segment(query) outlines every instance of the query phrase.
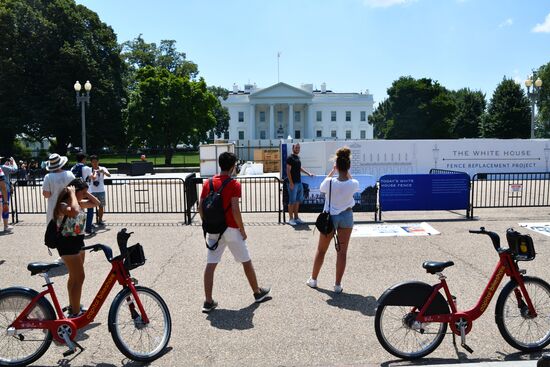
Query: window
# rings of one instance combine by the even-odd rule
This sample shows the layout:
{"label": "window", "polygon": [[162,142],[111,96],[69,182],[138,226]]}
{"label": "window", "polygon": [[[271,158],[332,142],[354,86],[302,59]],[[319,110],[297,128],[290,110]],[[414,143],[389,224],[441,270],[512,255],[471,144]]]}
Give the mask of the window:
{"label": "window", "polygon": [[360,114],[360,121],[364,122],[365,120],[366,122],[366,111],[361,111]]}
{"label": "window", "polygon": [[316,111],[316,120],[317,122],[321,122],[322,120],[322,111]]}
{"label": "window", "polygon": [[322,136],[322,130],[316,130],[316,136],[317,138],[321,138]]}
{"label": "window", "polygon": [[366,139],[366,132],[365,130],[361,130],[360,133],[360,138],[362,139]]}
{"label": "window", "polygon": [[336,121],[337,117],[336,111],[331,111],[331,121],[334,122]]}
{"label": "window", "polygon": [[351,111],[346,111],[346,115],[345,120],[346,122],[350,122],[351,120]]}
{"label": "window", "polygon": [[277,114],[277,121],[278,123],[282,123],[283,121],[283,113],[282,111],[278,111]]}
{"label": "window", "polygon": [[243,132],[242,130],[238,132],[239,140],[244,140],[244,130]]}
{"label": "window", "polygon": [[336,132],[336,130],[331,130],[331,136],[332,138],[336,138],[337,137]]}
{"label": "window", "polygon": [[295,130],[295,139],[299,139],[301,138],[301,134],[300,130]]}
{"label": "window", "polygon": [[239,113],[238,111],[238,122],[244,122],[244,112],[240,111]]}
{"label": "window", "polygon": [[351,130],[346,130],[346,139],[351,139]]}
{"label": "window", "polygon": [[266,139],[266,132],[265,130],[261,130],[260,133],[260,139]]}
{"label": "window", "polygon": [[299,111],[295,111],[294,114],[294,121],[296,122],[300,122],[301,120],[301,112]]}
{"label": "window", "polygon": [[228,140],[229,138],[229,132],[227,131],[225,132],[224,133],[224,139]]}
{"label": "window", "polygon": [[260,122],[265,122],[266,118],[265,119],[266,114],[265,111],[260,111],[259,114],[259,118]]}

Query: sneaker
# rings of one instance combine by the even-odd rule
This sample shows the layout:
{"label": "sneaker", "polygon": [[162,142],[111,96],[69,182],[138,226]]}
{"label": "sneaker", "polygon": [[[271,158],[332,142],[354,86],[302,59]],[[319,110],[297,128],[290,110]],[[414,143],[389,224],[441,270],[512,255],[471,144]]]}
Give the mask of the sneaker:
{"label": "sneaker", "polygon": [[9,233],[13,232],[13,226],[7,225],[9,226],[5,226],[3,231],[5,232],[3,233]]}
{"label": "sneaker", "polygon": [[288,224],[292,226],[296,226],[298,223],[297,224],[296,220],[292,219],[290,220],[289,220]]}
{"label": "sneaker", "polygon": [[269,288],[260,288],[260,292],[258,293],[254,293],[255,303],[260,303],[264,301],[268,296],[270,293],[271,289]]}
{"label": "sneaker", "polygon": [[342,286],[337,284],[337,285],[334,286],[334,293],[337,293],[338,294],[343,292],[343,288]]}
{"label": "sneaker", "polygon": [[300,218],[296,218],[295,221],[297,224],[304,224],[304,223]]}
{"label": "sneaker", "polygon": [[317,280],[313,279],[310,277],[306,282],[307,285],[312,288],[317,288]]}
{"label": "sneaker", "polygon": [[204,302],[202,309],[203,314],[204,313],[208,313],[215,309],[218,305],[218,303],[217,302],[213,300],[212,302]]}
{"label": "sneaker", "polygon": [[85,313],[82,311],[78,312],[80,313],[74,314],[69,313],[67,317],[68,318],[76,318],[81,316]]}

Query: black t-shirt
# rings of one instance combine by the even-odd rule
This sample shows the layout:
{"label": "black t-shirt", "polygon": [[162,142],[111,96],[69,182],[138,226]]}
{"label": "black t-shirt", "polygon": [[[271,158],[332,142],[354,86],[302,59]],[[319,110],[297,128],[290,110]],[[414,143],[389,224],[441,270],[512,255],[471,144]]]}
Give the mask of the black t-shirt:
{"label": "black t-shirt", "polygon": [[291,166],[290,174],[291,174],[292,179],[293,183],[300,183],[301,181],[301,163],[300,159],[298,155],[292,154],[287,158],[286,163]]}

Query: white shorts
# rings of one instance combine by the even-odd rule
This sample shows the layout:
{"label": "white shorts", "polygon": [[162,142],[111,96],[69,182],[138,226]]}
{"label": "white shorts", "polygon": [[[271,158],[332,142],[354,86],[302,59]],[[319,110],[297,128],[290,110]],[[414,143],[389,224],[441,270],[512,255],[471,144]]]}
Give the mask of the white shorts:
{"label": "white shorts", "polygon": [[[218,244],[218,247],[214,251],[207,249],[207,263],[219,263],[227,246],[229,249],[233,255],[235,261],[243,263],[251,260],[250,257],[246,242],[243,238],[238,228],[228,227],[223,234]],[[218,234],[211,234],[207,233],[206,240],[210,246],[214,244],[218,238]]]}

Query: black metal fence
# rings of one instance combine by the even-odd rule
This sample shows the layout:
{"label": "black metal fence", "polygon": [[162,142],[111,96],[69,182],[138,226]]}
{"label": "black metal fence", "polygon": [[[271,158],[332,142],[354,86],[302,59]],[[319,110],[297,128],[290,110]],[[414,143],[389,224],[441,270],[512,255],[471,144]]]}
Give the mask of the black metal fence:
{"label": "black metal fence", "polygon": [[[193,173],[184,178],[117,178],[105,180],[106,200],[106,213],[121,214],[131,214],[182,213],[186,224],[191,224],[193,218],[198,212],[197,206],[204,178],[199,178]],[[474,208],[541,207],[550,206],[550,172],[538,172],[536,173],[479,173],[472,176],[470,190],[470,218],[473,218]],[[242,213],[277,213],[279,224],[285,221],[287,196],[284,184],[277,176],[262,176],[260,177],[238,177],[242,190],[240,204]],[[47,202],[42,193],[42,178],[32,180],[17,181],[13,183],[11,206],[12,221],[18,223],[20,214],[46,214]],[[354,210],[359,211],[374,212],[376,221],[378,190],[374,189],[363,193],[361,201]],[[457,171],[434,170],[429,173],[461,173]],[[318,212],[323,209],[315,207],[312,211]]]}
{"label": "black metal fence", "polygon": [[535,173],[478,173],[473,176],[471,182],[471,197],[470,201],[471,209],[470,214],[473,218],[473,208],[496,208],[519,207],[543,207],[550,206],[550,172],[537,172]]}
{"label": "black metal fence", "polygon": [[432,168],[431,170],[430,168],[429,174],[466,174],[466,172],[456,171],[452,170],[448,170],[442,169]]}
{"label": "black metal fence", "polygon": [[[270,177],[262,176],[260,177],[239,177],[238,180],[241,185],[241,191],[240,208],[242,213],[278,213],[278,223],[282,223],[286,220],[282,202],[282,182],[277,176]],[[187,178],[186,193],[186,224],[191,224],[193,218],[198,212],[198,199],[202,190],[204,178],[195,178]]]}
{"label": "black metal fence", "polygon": [[[183,178],[116,178],[105,180],[106,206],[105,213],[122,214],[185,213],[185,183]],[[32,181],[16,181],[13,186],[11,207],[12,215],[12,221],[16,223],[19,221],[19,214],[45,214],[47,210],[47,201],[42,194],[42,179]]]}

